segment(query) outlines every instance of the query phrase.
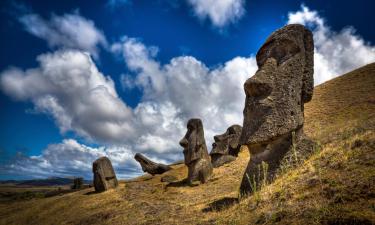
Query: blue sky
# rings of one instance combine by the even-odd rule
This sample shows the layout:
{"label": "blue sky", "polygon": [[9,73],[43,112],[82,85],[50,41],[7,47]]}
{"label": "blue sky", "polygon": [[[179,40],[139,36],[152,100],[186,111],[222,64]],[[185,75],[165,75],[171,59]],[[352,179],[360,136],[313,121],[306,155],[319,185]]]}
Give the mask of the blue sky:
{"label": "blue sky", "polygon": [[257,69],[254,55],[270,33],[288,23],[301,23],[313,29],[315,45],[315,81],[316,85],[356,68],[375,61],[374,30],[369,24],[375,20],[372,10],[375,5],[373,1],[358,0],[354,5],[352,1],[281,1],[230,0],[226,1],[202,0],[180,0],[139,1],[125,0],[95,1],[7,1],[0,2],[0,26],[2,37],[0,44],[0,121],[2,125],[0,132],[0,179],[58,176],[83,176],[90,179],[92,161],[103,155],[110,157],[120,178],[138,175],[141,169],[133,159],[135,152],[141,152],[155,160],[169,162],[183,158],[178,143],[185,131],[185,124],[190,117],[202,118],[209,150],[215,134],[221,133],[234,123],[242,124],[242,112],[244,100],[242,85]]}

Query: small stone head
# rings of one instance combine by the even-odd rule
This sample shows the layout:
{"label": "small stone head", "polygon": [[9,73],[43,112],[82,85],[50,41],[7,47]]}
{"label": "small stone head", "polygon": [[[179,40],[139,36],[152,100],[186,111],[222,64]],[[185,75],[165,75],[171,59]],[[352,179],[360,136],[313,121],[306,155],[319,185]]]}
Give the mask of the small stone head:
{"label": "small stone head", "polygon": [[237,156],[239,147],[239,140],[241,133],[242,127],[239,125],[232,125],[227,129],[225,133],[218,135],[214,136],[215,141],[212,145],[212,150],[209,155],[217,154],[224,155],[230,155]]}
{"label": "small stone head", "polygon": [[202,122],[200,119],[190,119],[187,124],[187,131],[185,135],[181,140],[179,143],[184,149],[183,151],[184,155],[185,163],[187,166],[196,160],[203,158],[208,157],[207,148],[205,143],[203,127]]}
{"label": "small stone head", "polygon": [[311,100],[313,89],[313,40],[312,33],[302,25],[292,24],[284,27],[272,33],[258,52],[256,56],[258,69],[254,76],[250,78],[245,82],[244,87],[246,98],[244,113],[244,121],[240,141],[240,145],[258,145],[269,141],[302,127],[304,118],[303,112],[305,103]]}
{"label": "small stone head", "polygon": [[94,185],[96,191],[104,191],[114,187],[118,186],[118,182],[116,176],[110,160],[106,157],[102,157],[93,162]]}

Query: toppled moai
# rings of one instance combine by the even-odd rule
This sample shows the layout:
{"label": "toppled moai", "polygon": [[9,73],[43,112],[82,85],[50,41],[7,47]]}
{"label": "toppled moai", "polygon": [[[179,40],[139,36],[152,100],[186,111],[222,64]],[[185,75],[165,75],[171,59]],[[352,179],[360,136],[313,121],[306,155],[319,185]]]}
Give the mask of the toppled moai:
{"label": "toppled moai", "polygon": [[93,171],[94,177],[93,181],[95,189],[95,191],[100,192],[115,188],[118,186],[118,181],[110,160],[106,157],[102,157],[93,162]]}
{"label": "toppled moai", "polygon": [[284,27],[272,33],[257,53],[256,57],[258,69],[254,76],[245,81],[244,87],[246,98],[245,102],[243,127],[240,139],[240,145],[247,145],[250,152],[250,160],[243,177],[240,189],[241,195],[251,194],[254,189],[258,190],[264,184],[273,180],[281,165],[287,165],[310,154],[313,150],[314,143],[303,134],[304,114],[304,104],[311,100],[313,92],[313,64],[314,46],[312,32],[302,25],[292,24]]}
{"label": "toppled moai", "polygon": [[76,177],[78,178],[74,178],[73,181],[72,189],[82,189],[83,187],[83,178],[81,177]]}
{"label": "toppled moai", "polygon": [[201,119],[190,119],[187,124],[187,131],[185,135],[179,143],[183,147],[184,161],[188,169],[188,176],[187,180],[188,184],[192,184],[195,181],[199,181],[204,184],[209,179],[212,174],[212,170],[213,170],[210,159],[205,142],[204,136],[203,125]]}
{"label": "toppled moai", "polygon": [[167,165],[153,162],[141,154],[137,152],[134,158],[139,162],[141,166],[143,171],[148,173],[152,175],[158,174],[162,174],[167,171],[172,169],[171,168],[171,167]]}
{"label": "toppled moai", "polygon": [[231,125],[224,134],[214,136],[215,141],[212,145],[212,149],[210,153],[212,166],[216,168],[224,164],[235,160],[238,155],[239,149],[240,151],[239,139],[241,134],[242,128],[240,125]]}

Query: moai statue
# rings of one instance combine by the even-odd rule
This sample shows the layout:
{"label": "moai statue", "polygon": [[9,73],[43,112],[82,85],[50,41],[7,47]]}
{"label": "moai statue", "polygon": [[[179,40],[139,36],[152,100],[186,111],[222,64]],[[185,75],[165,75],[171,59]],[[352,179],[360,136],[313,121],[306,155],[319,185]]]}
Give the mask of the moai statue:
{"label": "moai statue", "polygon": [[272,181],[281,164],[292,158],[305,157],[313,150],[314,143],[303,134],[304,114],[304,104],[311,100],[313,92],[313,64],[314,46],[312,33],[302,25],[292,24],[284,27],[272,33],[257,53],[256,57],[258,69],[254,76],[245,81],[244,87],[246,98],[245,102],[243,127],[240,139],[240,145],[247,145],[250,152],[250,160],[243,177],[240,189],[241,195],[251,194],[255,187],[259,190],[264,183]]}
{"label": "moai statue", "polygon": [[93,184],[94,182],[95,191],[100,192],[105,191],[112,188],[116,188],[118,186],[118,182],[113,168],[110,160],[106,157],[102,157],[93,162],[93,171],[94,177]]}
{"label": "moai statue", "polygon": [[81,177],[77,177],[79,178],[74,178],[73,180],[73,184],[72,189],[79,189],[83,188],[83,178]]}
{"label": "moai statue", "polygon": [[224,164],[235,160],[238,155],[238,153],[240,149],[239,140],[241,133],[242,127],[239,125],[231,125],[224,134],[214,136],[215,141],[212,145],[212,149],[210,153],[212,166],[216,168]]}
{"label": "moai statue", "polygon": [[187,131],[185,135],[179,143],[183,147],[184,161],[188,168],[188,176],[187,180],[190,185],[195,181],[199,181],[204,184],[209,179],[212,174],[212,167],[210,159],[205,142],[202,121],[199,119],[190,119],[187,124]]}
{"label": "moai statue", "polygon": [[140,153],[136,153],[135,157],[134,157],[140,164],[144,172],[147,172],[152,175],[158,174],[162,174],[167,171],[172,169],[171,168],[171,167],[167,165],[153,162],[141,154]]}

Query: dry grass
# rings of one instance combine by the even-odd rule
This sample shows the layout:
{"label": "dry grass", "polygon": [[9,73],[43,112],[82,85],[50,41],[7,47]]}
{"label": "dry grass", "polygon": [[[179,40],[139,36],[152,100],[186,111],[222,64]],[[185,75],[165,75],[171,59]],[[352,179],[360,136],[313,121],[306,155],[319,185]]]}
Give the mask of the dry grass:
{"label": "dry grass", "polygon": [[[97,194],[90,189],[55,197],[6,203],[0,203],[0,224],[371,224],[375,223],[375,90],[375,64],[372,64],[319,86],[315,89],[313,100],[306,105],[306,119],[305,130],[307,134],[320,143],[320,147],[314,155],[297,168],[286,172],[278,177],[274,183],[267,186],[261,191],[237,204],[236,200],[240,181],[249,158],[247,149],[242,151],[236,161],[214,170],[213,178],[206,184],[190,187],[185,185],[183,181],[187,173],[186,167],[182,164],[173,166],[174,170],[169,171],[165,174],[152,177],[147,175],[121,183],[119,189]],[[159,181],[165,175],[175,176],[178,181],[170,185]]]}

